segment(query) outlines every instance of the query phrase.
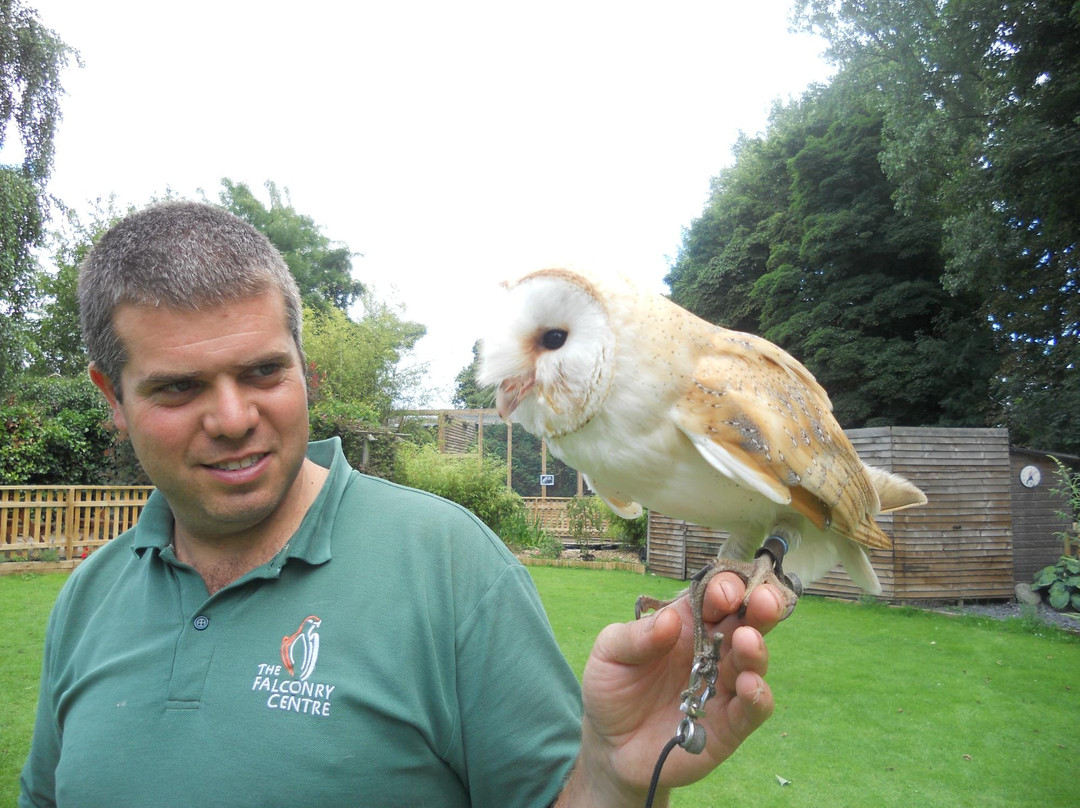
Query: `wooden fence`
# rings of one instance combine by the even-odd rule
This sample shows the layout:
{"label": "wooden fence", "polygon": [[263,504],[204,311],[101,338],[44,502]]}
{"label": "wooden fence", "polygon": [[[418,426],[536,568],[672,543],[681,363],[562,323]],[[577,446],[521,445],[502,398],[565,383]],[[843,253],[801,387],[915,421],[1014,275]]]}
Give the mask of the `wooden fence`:
{"label": "wooden fence", "polygon": [[[40,558],[43,551],[53,551],[59,559],[72,560],[83,557],[134,525],[154,487],[146,486],[0,486],[0,560],[20,560]],[[566,506],[570,498],[524,498],[530,516],[539,518],[543,528],[551,534],[565,540],[571,538]]]}
{"label": "wooden fence", "polygon": [[646,567],[644,563],[617,560],[587,561],[577,558],[558,558],[554,559],[523,556],[518,558],[524,566],[544,566],[568,568],[578,568],[608,570],[621,570],[645,575]]}
{"label": "wooden fence", "polygon": [[0,554],[8,560],[40,558],[43,552],[52,551],[57,558],[69,561],[83,557],[134,525],[154,487],[150,486],[0,486]]}
{"label": "wooden fence", "polygon": [[[539,517],[541,526],[547,533],[566,542],[574,540],[571,534],[567,506],[572,499],[568,497],[524,497],[525,506],[531,518]],[[595,531],[589,531],[587,538],[594,541],[602,537],[602,533]]]}
{"label": "wooden fence", "polygon": [[570,538],[569,523],[566,510],[568,499],[551,497],[544,498],[536,497],[523,498],[530,518],[539,518],[541,526],[547,533],[560,538]]}

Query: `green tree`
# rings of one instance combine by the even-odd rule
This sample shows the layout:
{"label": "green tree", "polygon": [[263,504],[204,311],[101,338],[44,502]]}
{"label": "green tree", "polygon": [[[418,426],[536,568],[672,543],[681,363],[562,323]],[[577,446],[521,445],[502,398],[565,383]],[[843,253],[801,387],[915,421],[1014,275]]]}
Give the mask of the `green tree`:
{"label": "green tree", "polygon": [[896,211],[891,199],[894,189],[880,168],[882,119],[857,86],[841,75],[831,86],[812,89],[800,101],[775,108],[766,137],[739,142],[735,164],[717,178],[704,213],[686,233],[682,250],[668,277],[674,300],[715,323],[761,334],[784,347],[807,365],[830,393],[839,421],[849,427],[883,424],[958,424],[979,422],[979,406],[985,399],[990,356],[989,329],[974,316],[970,301],[949,295],[939,283],[943,268],[934,226]]}
{"label": "green tree", "polygon": [[52,231],[52,269],[39,272],[35,316],[33,322],[30,373],[37,375],[58,374],[62,376],[75,376],[85,372],[88,361],[82,340],[77,292],[78,267],[99,238],[126,213],[117,209],[115,197],[111,196],[104,201],[100,198],[93,203],[89,215],[84,219],[74,208],[64,211],[63,226]]}
{"label": "green tree", "polygon": [[346,312],[360,297],[364,290],[363,284],[352,278],[352,259],[355,254],[344,244],[332,241],[323,234],[312,218],[296,212],[285,190],[285,196],[271,180],[264,183],[270,198],[269,208],[255,196],[247,185],[224,178],[219,196],[221,205],[263,232],[281,253],[297,281],[305,304],[324,313],[332,307]]}
{"label": "green tree", "polygon": [[16,0],[0,0],[0,150],[5,148],[9,131],[17,132],[23,157],[19,165],[0,165],[0,384],[25,361],[26,335],[26,316],[32,304],[36,266],[33,250],[42,245],[51,202],[44,189],[52,168],[54,131],[60,118],[59,101],[63,91],[59,76],[71,58],[79,56],[40,22],[36,12]]}
{"label": "green tree", "polygon": [[[66,414],[47,403],[68,386],[89,390],[92,401],[105,406],[85,375],[86,357],[81,341],[76,290],[78,266],[100,236],[126,212],[116,211],[115,200],[97,201],[86,218],[67,210],[63,228],[54,233],[53,270],[39,275],[39,303],[26,344],[33,363],[11,384],[4,404],[5,454],[0,453],[0,472],[9,480],[61,483],[96,481],[130,483],[144,480],[128,444],[109,431],[107,413],[95,415],[102,431],[88,430],[86,439],[72,440],[72,446],[91,446],[99,455],[94,463],[52,448],[72,435],[65,425],[80,408],[68,406]],[[356,323],[317,290],[307,290],[324,304],[305,309],[305,346],[311,366],[312,434],[317,438],[339,435],[351,457],[360,458],[368,431],[397,406],[412,405],[410,398],[422,396],[425,366],[403,367],[403,361],[426,331],[423,325],[405,320],[398,311],[360,291],[363,316]],[[389,474],[394,459],[387,443],[368,452],[370,471]],[[286,220],[308,222],[313,233],[319,229],[289,208]],[[255,225],[272,226],[272,219],[259,219]]]}
{"label": "green tree", "polygon": [[1015,441],[1074,451],[1080,447],[1080,270],[1077,245],[1080,234],[1080,77],[1080,6],[1072,0],[948,0],[932,4],[889,0],[800,0],[797,9],[802,25],[829,40],[831,56],[870,91],[884,119],[881,163],[894,186],[899,209],[934,222],[940,229],[946,289],[975,295],[983,318],[991,324],[1001,361],[992,386],[997,421],[1009,426]]}
{"label": "green tree", "polygon": [[[114,197],[95,201],[85,219],[72,209],[66,210],[63,226],[53,232],[53,268],[38,275],[36,315],[28,330],[27,349],[32,358],[31,372],[68,375],[85,370],[86,358],[81,338],[76,290],[78,267],[97,240],[119,219],[134,209],[118,211]],[[351,279],[351,253],[347,246],[332,244],[310,217],[298,213],[284,201],[273,182],[267,182],[271,203],[268,209],[253,195],[247,186],[223,179],[222,205],[250,223],[266,235],[284,256],[300,287],[304,302],[318,312],[343,311],[363,296],[363,285]],[[365,298],[365,305],[376,310],[371,323],[384,319],[389,325],[394,319],[392,313],[388,316],[369,298]],[[170,190],[166,190],[165,200],[179,198]],[[398,386],[403,386],[409,379],[401,379]],[[403,347],[408,338],[401,333]],[[393,395],[402,395],[402,390],[395,390]]]}
{"label": "green tree", "polygon": [[472,349],[473,358],[470,364],[461,370],[455,378],[455,389],[452,402],[456,407],[468,409],[485,409],[495,407],[495,391],[491,388],[481,388],[478,384],[476,375],[479,364],[480,342],[476,341]]}
{"label": "green tree", "polygon": [[313,405],[330,400],[343,404],[364,407],[381,421],[393,410],[409,403],[407,399],[421,388],[426,366],[402,367],[402,361],[426,332],[424,325],[402,319],[391,307],[374,299],[370,294],[363,294],[364,316],[358,321],[352,321],[339,309],[320,310],[305,307],[305,325],[304,344],[311,380]]}
{"label": "green tree", "polygon": [[[765,271],[785,259],[782,247],[796,239],[793,222],[787,214],[791,197],[791,181],[786,165],[798,149],[798,138],[789,137],[788,129],[773,125],[765,138],[740,137],[734,149],[735,163],[712,180],[710,197],[700,217],[686,230],[676,262],[665,279],[672,290],[672,299],[710,321],[738,330],[757,333],[761,327],[761,306],[750,297],[754,285]],[[798,109],[775,107],[773,113],[774,122],[782,115],[794,116]]]}

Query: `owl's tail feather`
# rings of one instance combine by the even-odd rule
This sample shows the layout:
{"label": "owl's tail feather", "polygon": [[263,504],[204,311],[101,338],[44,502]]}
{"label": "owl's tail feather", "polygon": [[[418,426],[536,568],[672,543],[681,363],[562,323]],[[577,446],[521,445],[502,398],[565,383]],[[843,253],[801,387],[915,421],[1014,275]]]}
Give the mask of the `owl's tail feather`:
{"label": "owl's tail feather", "polygon": [[901,476],[870,466],[865,466],[880,501],[880,512],[886,513],[926,504],[927,498],[921,490]]}

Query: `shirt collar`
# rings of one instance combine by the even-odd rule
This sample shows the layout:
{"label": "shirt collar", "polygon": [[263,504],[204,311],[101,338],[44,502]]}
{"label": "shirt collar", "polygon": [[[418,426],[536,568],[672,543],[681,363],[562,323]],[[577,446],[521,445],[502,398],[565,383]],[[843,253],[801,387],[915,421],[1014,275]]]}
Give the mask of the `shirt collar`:
{"label": "shirt collar", "polygon": [[[329,470],[329,474],[320,491],[297,530],[281,552],[265,566],[267,573],[276,574],[292,557],[313,565],[322,564],[331,558],[331,526],[352,471],[341,449],[340,438],[334,437],[327,440],[311,442],[308,446],[307,458]],[[151,494],[136,524],[131,546],[136,555],[142,556],[145,550],[152,548],[162,552],[171,545],[174,519],[165,497],[156,488]]]}

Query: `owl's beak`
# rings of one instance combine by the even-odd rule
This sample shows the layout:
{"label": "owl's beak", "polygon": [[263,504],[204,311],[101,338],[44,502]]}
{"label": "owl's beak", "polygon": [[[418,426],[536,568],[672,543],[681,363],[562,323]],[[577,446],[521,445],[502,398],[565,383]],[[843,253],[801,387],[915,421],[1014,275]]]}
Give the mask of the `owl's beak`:
{"label": "owl's beak", "polygon": [[500,418],[505,421],[509,421],[510,416],[532,389],[535,383],[534,376],[520,376],[506,379],[499,386],[496,395],[496,407]]}

